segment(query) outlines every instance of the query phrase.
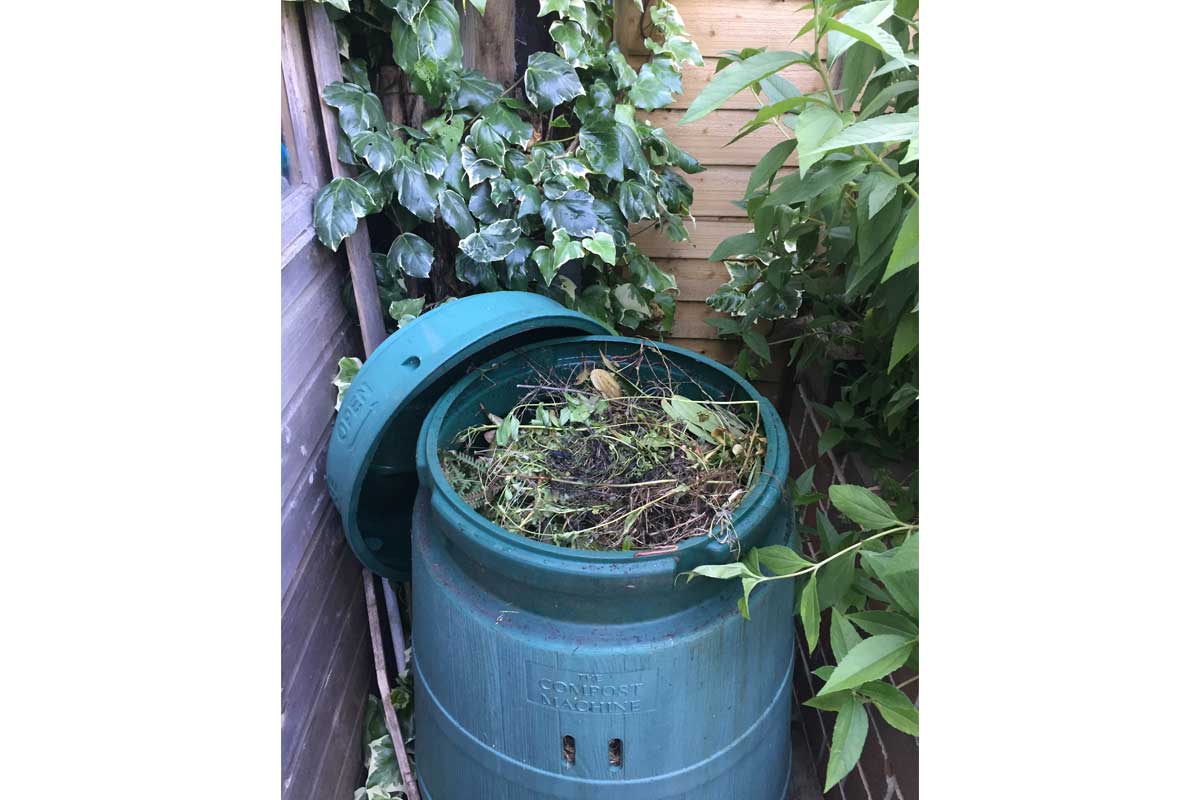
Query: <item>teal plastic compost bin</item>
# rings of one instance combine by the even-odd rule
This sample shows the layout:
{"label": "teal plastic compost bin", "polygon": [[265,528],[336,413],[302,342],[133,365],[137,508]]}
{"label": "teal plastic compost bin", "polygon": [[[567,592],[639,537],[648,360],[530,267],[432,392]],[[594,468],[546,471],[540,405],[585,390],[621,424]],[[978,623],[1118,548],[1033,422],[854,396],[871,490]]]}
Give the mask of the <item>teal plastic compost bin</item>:
{"label": "teal plastic compost bin", "polygon": [[423,800],[784,800],[790,767],[789,727],[793,647],[792,590],[787,582],[771,582],[753,592],[748,622],[737,611],[740,583],[699,578],[688,583],[677,575],[697,565],[735,561],[730,546],[700,535],[668,552],[594,552],[557,547],[507,532],[475,512],[456,495],[441,470],[436,453],[462,429],[480,422],[481,406],[503,417],[539,371],[650,349],[649,369],[669,371],[684,395],[760,400],[767,445],[763,474],[736,510],[732,521],[742,548],[787,542],[792,518],[781,488],[789,466],[784,427],[773,407],[733,371],[691,351],[632,338],[605,336],[599,323],[532,293],[496,292],[454,301],[423,315],[391,336],[366,362],[345,396],[330,443],[327,477],[351,546],[362,562],[385,577],[413,580],[413,660],[416,718],[416,767]]}

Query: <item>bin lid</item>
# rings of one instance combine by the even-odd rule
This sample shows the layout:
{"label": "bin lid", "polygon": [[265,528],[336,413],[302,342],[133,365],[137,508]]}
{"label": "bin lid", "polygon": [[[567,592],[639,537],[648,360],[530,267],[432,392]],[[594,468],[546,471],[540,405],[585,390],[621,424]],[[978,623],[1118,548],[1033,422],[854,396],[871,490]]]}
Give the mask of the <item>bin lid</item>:
{"label": "bin lid", "polygon": [[602,323],[538,294],[516,290],[479,294],[448,302],[414,319],[387,338],[366,360],[343,397],[328,447],[326,481],[352,550],[362,563],[385,578],[404,581],[411,575],[411,514],[419,486],[416,464],[417,438],[427,413],[443,393],[473,367],[529,343],[568,336],[610,333]]}

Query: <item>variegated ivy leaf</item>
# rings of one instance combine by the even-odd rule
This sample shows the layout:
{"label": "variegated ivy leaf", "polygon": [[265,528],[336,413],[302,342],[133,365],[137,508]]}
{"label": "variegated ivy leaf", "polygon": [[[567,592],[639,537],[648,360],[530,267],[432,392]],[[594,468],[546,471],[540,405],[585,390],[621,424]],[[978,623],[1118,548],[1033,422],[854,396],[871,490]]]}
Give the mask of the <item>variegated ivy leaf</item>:
{"label": "variegated ivy leaf", "polygon": [[578,23],[571,21],[556,21],[551,24],[549,31],[551,38],[558,44],[560,52],[572,67],[588,67],[592,65],[593,60],[588,52],[584,34]]}
{"label": "variegated ivy leaf", "polygon": [[462,52],[458,12],[449,0],[429,0],[428,4],[409,23],[398,17],[393,20],[391,33],[394,60],[405,72],[416,73],[417,77],[427,82],[434,80],[439,66],[448,62],[461,64]]}
{"label": "variegated ivy leaf", "polygon": [[675,276],[663,272],[657,265],[641,252],[635,244],[628,244],[626,252],[626,257],[630,271],[633,275],[637,285],[657,295],[678,292]]}
{"label": "variegated ivy leaf", "polygon": [[537,187],[522,181],[515,181],[514,194],[519,203],[517,214],[518,219],[528,216],[538,216],[542,201],[542,196]]}
{"label": "variegated ivy leaf", "polygon": [[394,164],[396,155],[395,149],[390,138],[383,134],[372,131],[363,131],[351,136],[352,148],[355,154],[364,159],[372,170],[377,173],[383,173]]}
{"label": "variegated ivy leaf", "polygon": [[440,179],[444,174],[448,161],[447,155],[441,147],[429,142],[423,142],[417,148],[415,152],[416,161],[427,174],[434,178]]}
{"label": "variegated ivy leaf", "polygon": [[583,249],[593,253],[600,257],[603,261],[610,265],[615,265],[616,261],[616,250],[614,241],[611,234],[604,232],[600,232],[593,237],[583,239],[582,244]]}
{"label": "variegated ivy leaf", "polygon": [[475,187],[487,179],[501,176],[500,167],[493,161],[478,157],[468,146],[464,145],[460,149],[462,164],[468,178],[469,187]]}
{"label": "variegated ivy leaf", "polygon": [[442,149],[448,158],[457,152],[463,136],[465,121],[462,117],[456,115],[448,121],[440,117],[436,117],[425,122],[422,127]]}
{"label": "variegated ivy leaf", "polygon": [[426,221],[433,222],[438,205],[437,198],[438,182],[430,177],[422,168],[413,157],[405,155],[399,158],[392,171],[392,176],[400,204],[416,216]]}
{"label": "variegated ivy leaf", "polygon": [[618,89],[627,89],[632,86],[637,77],[637,73],[632,68],[616,43],[614,42],[609,45],[606,55],[609,64],[616,76]]}
{"label": "variegated ivy leaf", "polygon": [[372,207],[368,213],[378,213],[386,207],[394,195],[394,191],[390,175],[381,175],[367,168],[354,179],[369,193],[372,200]]}
{"label": "variegated ivy leaf", "polygon": [[495,291],[500,288],[495,268],[491,262],[477,261],[471,258],[464,253],[460,252],[456,255],[455,266],[455,274],[459,280],[488,292]]}
{"label": "variegated ivy leaf", "polygon": [[540,17],[552,12],[556,12],[565,17],[576,18],[580,17],[584,11],[585,7],[584,0],[539,0],[539,11],[537,16]]}
{"label": "variegated ivy leaf", "polygon": [[557,105],[584,94],[584,89],[574,68],[559,56],[545,52],[538,52],[530,55],[524,79],[526,94],[536,107],[542,111],[548,111]]}
{"label": "variegated ivy leaf", "polygon": [[655,55],[668,55],[675,60],[681,62],[689,62],[696,66],[703,66],[703,59],[701,53],[692,40],[680,35],[669,35],[663,43],[659,43],[652,39],[648,38],[644,40],[645,47]]}
{"label": "variegated ivy leaf", "polygon": [[355,357],[344,357],[338,360],[338,371],[332,382],[337,389],[337,395],[335,403],[335,411],[340,409],[341,403],[354,378],[362,367],[362,361]]}
{"label": "variegated ivy leaf", "polygon": [[554,230],[557,237],[560,228],[574,237],[593,236],[598,231],[599,221],[593,209],[593,198],[587,191],[574,190],[565,193],[560,199],[547,199],[542,202],[541,217],[546,228]]}
{"label": "variegated ivy leaf", "polygon": [[322,90],[322,96],[326,103],[338,110],[339,126],[349,136],[368,130],[386,130],[386,120],[380,100],[377,96],[354,83],[339,82],[329,84]]}
{"label": "variegated ivy leaf", "polygon": [[384,5],[395,10],[404,22],[411,25],[418,14],[429,4],[429,0],[380,0]]}
{"label": "variegated ivy leaf", "polygon": [[612,299],[618,312],[618,324],[627,328],[635,328],[643,322],[649,320],[651,316],[651,311],[638,289],[630,283],[624,283],[616,286],[612,293]]}
{"label": "variegated ivy leaf", "polygon": [[449,97],[449,105],[455,110],[469,109],[476,113],[480,113],[497,100],[504,89],[501,85],[488,79],[481,73],[476,70],[467,70],[462,75],[457,86]]}
{"label": "variegated ivy leaf", "polygon": [[522,148],[528,147],[533,135],[532,125],[510,110],[498,104],[493,104],[484,111],[471,127],[469,142],[479,156],[498,164],[502,163],[508,143],[515,144]]}
{"label": "variegated ivy leaf", "polygon": [[342,240],[354,233],[358,220],[371,212],[374,207],[373,198],[365,188],[351,178],[336,178],[318,192],[313,201],[314,224],[318,238],[324,245],[333,250],[337,249]]}
{"label": "variegated ivy leaf", "polygon": [[665,34],[682,36],[686,35],[684,23],[675,6],[665,0],[660,0],[651,10],[650,15],[652,23]]}
{"label": "variegated ivy leaf", "polygon": [[614,122],[609,118],[599,117],[590,120],[579,130],[579,148],[594,170],[618,181],[624,177],[624,168]]}
{"label": "variegated ivy leaf", "polygon": [[365,60],[357,58],[343,61],[341,67],[342,74],[345,81],[358,85],[367,91],[371,90],[370,82]]}
{"label": "variegated ivy leaf", "polygon": [[388,268],[397,278],[407,275],[418,278],[428,278],[430,273],[434,258],[434,252],[432,246],[418,235],[411,233],[403,233],[394,240],[387,255]]}
{"label": "variegated ivy leaf", "polygon": [[653,190],[639,181],[629,180],[621,183],[618,189],[618,202],[620,210],[628,222],[635,222],[645,219],[657,219],[657,198]]}
{"label": "variegated ivy leaf", "polygon": [[459,241],[459,249],[473,260],[485,263],[504,259],[514,248],[522,230],[513,219],[503,219],[493,223]]}
{"label": "variegated ivy leaf", "polygon": [[455,191],[447,188],[442,191],[439,196],[439,210],[444,221],[456,232],[459,237],[468,237],[476,231],[475,221],[468,209],[467,203],[462,196]]}
{"label": "variegated ivy leaf", "polygon": [[474,6],[481,16],[484,14],[487,0],[470,0],[472,6]]}
{"label": "variegated ivy leaf", "polygon": [[390,316],[397,322],[398,327],[402,327],[409,322],[413,321],[421,313],[425,301],[423,297],[414,298],[394,301],[390,303],[388,311]]}
{"label": "variegated ivy leaf", "polygon": [[675,95],[682,93],[681,75],[673,62],[660,56],[656,56],[651,60],[643,64],[633,85],[629,90],[629,98],[636,107],[643,110],[653,110],[669,105],[673,100]]}

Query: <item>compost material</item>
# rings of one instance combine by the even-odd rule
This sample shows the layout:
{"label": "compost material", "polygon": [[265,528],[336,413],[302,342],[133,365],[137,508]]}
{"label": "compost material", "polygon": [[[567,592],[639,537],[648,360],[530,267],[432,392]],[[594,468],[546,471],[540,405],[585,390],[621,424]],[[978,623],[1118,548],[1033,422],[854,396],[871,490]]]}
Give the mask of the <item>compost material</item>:
{"label": "compost material", "polygon": [[634,355],[610,358],[606,355],[548,372],[533,370],[530,383],[517,386],[526,393],[503,418],[481,407],[481,424],[462,431],[440,455],[441,465],[456,492],[475,510],[509,531],[562,546],[596,550],[642,550],[668,547],[693,536],[709,535],[736,548],[737,538],[731,515],[760,473],[766,445],[757,401],[708,397],[701,387],[680,375],[658,349],[648,346]]}

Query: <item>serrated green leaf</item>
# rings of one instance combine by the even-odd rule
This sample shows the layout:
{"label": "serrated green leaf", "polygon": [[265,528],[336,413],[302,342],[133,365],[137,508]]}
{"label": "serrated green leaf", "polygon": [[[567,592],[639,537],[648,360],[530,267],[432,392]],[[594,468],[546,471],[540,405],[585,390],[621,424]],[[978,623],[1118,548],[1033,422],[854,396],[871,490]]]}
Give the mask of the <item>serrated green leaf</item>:
{"label": "serrated green leaf", "polygon": [[804,632],[809,653],[813,652],[819,638],[820,630],[820,614],[818,601],[817,584],[818,572],[810,574],[809,578],[801,591],[799,602],[799,614]]}
{"label": "serrated green leaf", "polygon": [[891,372],[897,364],[916,349],[918,344],[918,314],[910,313],[902,317],[897,326],[893,339],[891,353],[887,372]]}
{"label": "serrated green leaf", "polygon": [[849,697],[843,703],[837,714],[831,739],[829,758],[827,766],[824,792],[828,792],[853,769],[860,757],[867,737],[869,722],[863,702],[857,698]]}
{"label": "serrated green leaf", "polygon": [[823,695],[838,691],[855,688],[869,681],[881,678],[903,665],[915,645],[914,640],[892,635],[870,636],[853,647],[838,664],[818,694]]}
{"label": "serrated green leaf", "polygon": [[841,661],[850,650],[863,640],[847,617],[835,607],[831,611],[830,634],[830,643],[835,659]]}
{"label": "serrated green leaf", "polygon": [[916,638],[918,634],[918,626],[905,616],[897,612],[889,611],[872,610],[857,612],[849,615],[848,619],[867,633],[878,635],[895,635],[910,638]]}
{"label": "serrated green leaf", "polygon": [[838,484],[830,487],[829,492],[830,500],[837,509],[848,518],[866,530],[879,530],[901,524],[899,520],[886,502],[864,487],[848,484]]}
{"label": "serrated green leaf", "polygon": [[821,435],[818,440],[818,455],[823,455],[836,446],[845,438],[845,431],[831,426],[826,429]]}
{"label": "serrated green leaf", "polygon": [[919,713],[910,699],[901,691],[893,685],[885,681],[870,681],[857,688],[856,691],[871,700],[885,721],[902,732],[914,736],[919,736]]}
{"label": "serrated green leaf", "polygon": [[890,257],[882,278],[882,282],[886,282],[894,275],[910,267],[918,262],[919,252],[919,203],[914,203],[908,211],[898,234]]}
{"label": "serrated green leaf", "polygon": [[418,235],[411,233],[403,233],[394,240],[387,254],[387,264],[392,274],[398,277],[407,275],[418,278],[428,278],[434,259],[434,252],[432,246]]}
{"label": "serrated green leaf", "polygon": [[810,55],[786,51],[768,51],[751,57],[720,70],[691,103],[680,123],[685,124],[698,120],[717,108],[729,98],[753,84],[793,64],[806,62],[810,59]]}

